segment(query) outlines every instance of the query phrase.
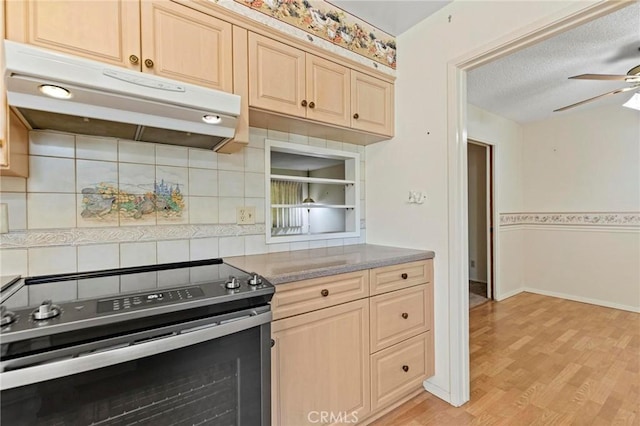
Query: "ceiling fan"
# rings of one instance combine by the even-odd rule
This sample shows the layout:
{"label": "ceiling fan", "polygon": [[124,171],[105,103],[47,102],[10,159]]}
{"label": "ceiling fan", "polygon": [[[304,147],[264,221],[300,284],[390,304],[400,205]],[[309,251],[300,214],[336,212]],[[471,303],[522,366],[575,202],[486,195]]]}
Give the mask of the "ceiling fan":
{"label": "ceiling fan", "polygon": [[628,71],[626,75],[591,74],[585,74],[569,77],[569,79],[597,80],[614,81],[621,81],[631,83],[631,87],[622,88],[611,91],[585,100],[557,109],[553,112],[560,112],[577,106],[586,103],[591,102],[600,98],[603,97],[631,91],[640,90],[640,65],[637,65]]}

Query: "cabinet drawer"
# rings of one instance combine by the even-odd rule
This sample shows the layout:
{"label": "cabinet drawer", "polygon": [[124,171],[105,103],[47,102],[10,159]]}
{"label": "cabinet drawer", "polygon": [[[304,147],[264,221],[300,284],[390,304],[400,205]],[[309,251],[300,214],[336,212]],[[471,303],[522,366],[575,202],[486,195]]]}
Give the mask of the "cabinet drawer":
{"label": "cabinet drawer", "polygon": [[417,286],[373,297],[370,299],[371,327],[371,353],[373,353],[431,329],[431,284]]}
{"label": "cabinet drawer", "polygon": [[271,303],[274,320],[291,316],[363,298],[369,296],[369,289],[368,270],[319,278],[284,284],[276,286],[276,292]]}
{"label": "cabinet drawer", "polygon": [[370,270],[371,294],[374,295],[426,283],[432,282],[432,259],[427,260],[407,263],[378,268]]}
{"label": "cabinet drawer", "polygon": [[430,358],[432,358],[431,337],[432,330],[372,355],[371,362],[371,394],[372,412],[396,401],[403,396],[419,388],[424,380],[432,374],[430,370]]}

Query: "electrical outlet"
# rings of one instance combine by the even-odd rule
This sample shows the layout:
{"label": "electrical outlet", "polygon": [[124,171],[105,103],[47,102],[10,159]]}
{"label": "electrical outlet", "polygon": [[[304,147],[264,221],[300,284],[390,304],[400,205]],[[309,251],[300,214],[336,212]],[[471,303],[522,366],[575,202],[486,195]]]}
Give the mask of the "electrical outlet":
{"label": "electrical outlet", "polygon": [[473,269],[475,266],[475,260],[471,260],[470,263],[470,265]]}
{"label": "electrical outlet", "polygon": [[246,206],[242,207],[237,207],[237,215],[236,213],[237,224],[255,224],[255,207],[251,206]]}

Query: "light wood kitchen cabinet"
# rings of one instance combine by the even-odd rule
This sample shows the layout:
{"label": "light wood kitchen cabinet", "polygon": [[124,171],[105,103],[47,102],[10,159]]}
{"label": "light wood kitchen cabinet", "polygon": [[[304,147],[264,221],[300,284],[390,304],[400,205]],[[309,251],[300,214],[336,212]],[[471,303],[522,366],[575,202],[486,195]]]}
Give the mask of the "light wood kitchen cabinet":
{"label": "light wood kitchen cabinet", "polygon": [[250,32],[249,41],[249,66],[252,71],[249,84],[250,106],[293,116],[305,118],[340,126],[350,126],[350,107],[349,103],[351,78],[349,68],[340,65],[271,39]]}
{"label": "light wood kitchen cabinet", "polygon": [[392,84],[356,71],[352,69],[351,76],[351,110],[352,116],[351,127],[359,130],[392,136],[394,132],[394,87]]}
{"label": "light wood kitchen cabinet", "polygon": [[272,322],[272,334],[274,342],[272,357],[272,424],[282,426],[297,426],[318,423],[319,412],[347,413],[361,419],[370,412],[370,400],[369,311],[367,298]]}
{"label": "light wood kitchen cabinet", "polygon": [[103,1],[95,2],[29,0],[7,2],[7,38],[16,41],[26,43],[136,70],[194,84],[231,92],[233,88],[232,63],[232,24],[167,0],[144,1],[124,0]]}

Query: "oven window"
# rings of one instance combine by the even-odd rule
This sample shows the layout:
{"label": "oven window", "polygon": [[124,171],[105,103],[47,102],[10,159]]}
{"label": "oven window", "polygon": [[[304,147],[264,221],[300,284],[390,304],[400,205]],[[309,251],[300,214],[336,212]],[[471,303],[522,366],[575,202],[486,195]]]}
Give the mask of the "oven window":
{"label": "oven window", "polygon": [[262,423],[261,398],[270,391],[262,372],[261,349],[263,329],[256,327],[214,340],[137,360],[2,392],[1,397],[1,421],[6,424],[37,425],[258,425]]}

